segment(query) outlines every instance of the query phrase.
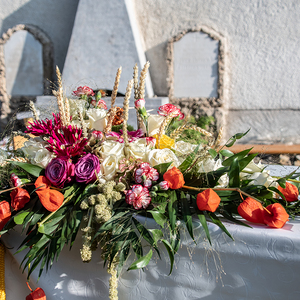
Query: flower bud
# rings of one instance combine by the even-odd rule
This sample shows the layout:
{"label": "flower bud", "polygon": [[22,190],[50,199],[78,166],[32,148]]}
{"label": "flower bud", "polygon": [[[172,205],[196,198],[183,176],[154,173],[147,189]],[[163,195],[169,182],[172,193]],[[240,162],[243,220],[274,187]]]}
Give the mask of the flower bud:
{"label": "flower bud", "polygon": [[156,192],[152,191],[149,192],[151,193],[149,193],[151,198],[156,197],[157,196]]}
{"label": "flower bud", "polygon": [[159,183],[159,188],[162,190],[168,190],[170,186],[168,181],[163,181]]}

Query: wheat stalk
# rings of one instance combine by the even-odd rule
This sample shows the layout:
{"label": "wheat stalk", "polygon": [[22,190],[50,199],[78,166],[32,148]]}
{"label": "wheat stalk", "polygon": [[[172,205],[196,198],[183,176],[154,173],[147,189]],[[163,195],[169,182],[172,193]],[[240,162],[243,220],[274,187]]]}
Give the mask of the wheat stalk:
{"label": "wheat stalk", "polygon": [[223,133],[223,127],[221,127],[218,133],[218,135],[216,140],[213,146],[214,149],[218,148],[220,145],[221,139],[222,141]]}
{"label": "wheat stalk", "polygon": [[85,123],[84,120],[83,116],[80,110],[78,108],[78,112],[77,110],[79,120],[82,130],[83,137],[87,138],[88,136],[87,128]]}
{"label": "wheat stalk", "polygon": [[174,112],[173,112],[166,116],[159,129],[159,132],[157,138],[157,145],[159,149],[160,146],[160,141],[165,131],[165,129],[168,124],[172,119],[172,118],[176,116],[178,112],[176,111]]}
{"label": "wheat stalk", "polygon": [[139,99],[138,82],[138,67],[137,62],[134,67],[133,77],[134,83],[134,99],[137,100]]}
{"label": "wheat stalk", "polygon": [[65,117],[66,125],[70,125],[70,108],[69,99],[67,98],[65,98]]}
{"label": "wheat stalk", "polygon": [[145,81],[147,74],[148,69],[150,65],[150,63],[151,62],[147,61],[142,70],[140,76],[140,81],[138,91],[138,99],[140,99],[144,98],[145,94]]}
{"label": "wheat stalk", "polygon": [[176,139],[179,137],[182,132],[186,129],[187,123],[189,119],[189,116],[185,118],[183,124],[172,132],[170,136],[171,138],[175,140]]}
{"label": "wheat stalk", "polygon": [[58,89],[57,91],[53,91],[53,93],[56,97],[59,110],[60,118],[62,122],[62,125],[66,126],[65,113],[64,102],[63,95],[63,91],[61,74],[59,69],[57,65],[56,67],[56,72],[58,84]]}
{"label": "wheat stalk", "polygon": [[117,71],[114,85],[113,90],[111,96],[111,106],[110,113],[107,120],[107,124],[104,130],[104,133],[110,132],[111,130],[113,121],[115,116],[116,110],[116,108],[114,107],[117,94],[120,80],[121,73],[122,71],[122,67],[119,67]]}
{"label": "wheat stalk", "polygon": [[123,132],[124,146],[125,155],[128,156],[127,149],[129,145],[128,139],[127,126],[128,115],[129,105],[130,98],[133,85],[133,79],[129,81],[127,86],[124,100],[123,104],[123,108],[124,112],[123,113],[124,117],[123,126]]}
{"label": "wheat stalk", "polygon": [[29,105],[30,109],[32,112],[35,119],[35,120],[39,120],[39,118],[37,112],[37,111],[34,104],[32,100],[30,100]]}

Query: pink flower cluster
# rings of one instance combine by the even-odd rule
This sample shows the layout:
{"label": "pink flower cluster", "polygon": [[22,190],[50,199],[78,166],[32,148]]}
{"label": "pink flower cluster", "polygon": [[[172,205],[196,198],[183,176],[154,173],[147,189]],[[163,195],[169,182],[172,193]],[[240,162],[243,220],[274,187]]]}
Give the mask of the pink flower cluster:
{"label": "pink flower cluster", "polygon": [[184,114],[180,111],[181,110],[174,105],[169,103],[164,105],[163,105],[159,107],[158,111],[157,111],[159,115],[163,116],[167,116],[175,112],[175,117],[179,116],[179,120],[182,120],[184,118]]}
{"label": "pink flower cluster", "polygon": [[91,103],[95,108],[104,109],[106,110],[107,108],[106,102],[104,100],[100,99],[97,103],[97,100],[92,100]]}
{"label": "pink flower cluster", "polygon": [[151,167],[150,164],[145,162],[144,164],[143,162],[135,172],[134,178],[137,183],[143,183],[144,187],[149,188],[152,186],[153,181],[157,181],[159,179],[159,175],[158,171],[154,168]]}
{"label": "pink flower cluster", "polygon": [[[139,138],[143,137],[144,133],[143,133],[142,129],[139,129],[135,131],[128,131],[128,140],[129,142],[133,142],[137,140]],[[123,134],[123,130],[120,130],[120,133],[114,132],[113,131],[106,134],[106,137],[109,137],[116,140],[116,141],[120,143],[124,143]]]}
{"label": "pink flower cluster", "polygon": [[94,91],[90,88],[86,86],[80,86],[76,89],[78,90],[73,91],[73,95],[79,97],[84,96],[82,95],[90,96],[94,96]]}
{"label": "pink flower cluster", "polygon": [[151,201],[151,196],[150,198],[149,190],[141,185],[133,185],[132,189],[126,192],[126,202],[129,204],[133,205],[134,208],[138,210],[142,208],[144,208],[144,209],[148,207]]}

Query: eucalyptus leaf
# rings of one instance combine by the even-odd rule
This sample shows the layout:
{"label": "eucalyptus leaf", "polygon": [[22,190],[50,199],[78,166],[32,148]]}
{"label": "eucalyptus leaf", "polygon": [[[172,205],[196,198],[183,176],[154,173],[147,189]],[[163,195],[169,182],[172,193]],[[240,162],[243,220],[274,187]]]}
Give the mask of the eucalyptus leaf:
{"label": "eucalyptus leaf", "polygon": [[14,217],[14,222],[18,225],[24,224],[23,223],[25,218],[29,213],[30,212],[26,211],[24,212],[23,212],[15,216]]}
{"label": "eucalyptus leaf", "polygon": [[202,213],[201,213],[197,214],[197,215],[204,230],[207,238],[210,244],[211,245],[212,245],[211,242],[210,234],[209,232],[207,223],[205,215]]}
{"label": "eucalyptus leaf", "polygon": [[168,241],[164,239],[162,241],[167,250],[167,251],[169,255],[170,261],[171,267],[170,265],[170,269],[169,276],[172,272],[174,263],[174,252],[172,247]]}
{"label": "eucalyptus leaf", "polygon": [[184,221],[186,225],[188,231],[191,237],[195,243],[196,244],[194,237],[193,230],[192,216],[190,210],[189,203],[186,198],[186,196],[184,192],[181,192],[180,198],[181,202],[182,212]]}
{"label": "eucalyptus leaf", "polygon": [[240,171],[239,164],[237,156],[232,162],[230,168],[229,173],[228,171],[229,181],[229,187],[239,187],[240,185]]}
{"label": "eucalyptus leaf", "polygon": [[230,151],[225,149],[226,150],[222,150],[221,149],[220,154],[226,157],[230,157],[234,155],[234,153]]}
{"label": "eucalyptus leaf", "polygon": [[182,173],[186,171],[192,164],[195,158],[200,146],[200,143],[194,150],[194,151],[190,153],[187,157],[181,164],[178,168]]}
{"label": "eucalyptus leaf", "polygon": [[156,165],[153,167],[160,173],[158,174],[163,174],[167,171],[169,167],[172,163],[173,162],[167,162],[169,163],[164,163]]}
{"label": "eucalyptus leaf", "polygon": [[213,223],[220,227],[220,229],[224,232],[233,240],[234,240],[233,238],[226,228],[216,215],[212,212],[207,211],[207,213]]}
{"label": "eucalyptus leaf", "polygon": [[176,225],[177,211],[177,205],[176,200],[177,202],[177,196],[175,190],[170,194],[170,198],[168,204],[168,212],[170,224],[171,230],[175,230]]}

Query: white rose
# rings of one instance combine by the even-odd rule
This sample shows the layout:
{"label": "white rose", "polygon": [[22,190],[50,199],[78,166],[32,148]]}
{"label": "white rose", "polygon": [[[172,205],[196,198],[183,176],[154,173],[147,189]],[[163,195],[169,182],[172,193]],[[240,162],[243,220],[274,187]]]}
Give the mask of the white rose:
{"label": "white rose", "polygon": [[152,167],[154,166],[162,163],[173,162],[172,165],[178,167],[180,164],[178,159],[172,150],[168,149],[169,148],[165,148],[163,149],[154,149],[149,151],[147,157],[148,155],[148,161]]}
{"label": "white rose", "polygon": [[[221,176],[218,181],[218,185],[215,187],[227,187],[229,183],[229,178],[228,174],[225,174]],[[221,159],[218,159],[215,164],[214,169],[214,171],[218,170],[219,168],[223,167]]]}
{"label": "white rose", "polygon": [[[173,148],[175,151],[176,155],[180,156],[189,154],[190,153],[196,149],[197,145],[182,141],[179,141],[174,144]],[[203,148],[200,145],[199,149]]]}
{"label": "white rose", "polygon": [[120,161],[124,156],[124,143],[120,143],[112,140],[106,140],[102,145],[100,152],[101,157],[104,159],[108,156],[112,154],[116,155]]}
{"label": "white rose", "polygon": [[45,169],[50,162],[54,156],[53,154],[46,149],[45,148],[37,151],[35,157],[31,159],[31,163],[35,165],[37,165]]}
{"label": "white rose", "polygon": [[107,124],[106,115],[106,111],[103,109],[99,109],[91,108],[93,109],[88,109],[86,113],[89,118],[90,124],[90,129],[94,129],[99,131],[103,131],[105,128]]}
{"label": "white rose", "polygon": [[129,143],[129,155],[134,157],[136,159],[141,159],[144,161],[148,160],[147,159],[147,154],[149,151],[149,147],[147,147],[147,145],[146,138],[140,138],[133,142]]}
{"label": "white rose", "polygon": [[276,180],[269,175],[268,172],[256,172],[252,174],[248,179],[253,180],[249,183],[252,185],[262,185],[266,187],[273,186],[277,187],[278,184],[277,184]]}
{"label": "white rose", "polygon": [[105,180],[112,180],[118,169],[118,158],[116,155],[112,154],[110,155],[108,155],[101,164],[100,175],[100,176],[104,176]]}
{"label": "white rose", "polygon": [[[158,134],[159,130],[160,127],[165,118],[164,116],[156,115],[149,115],[148,118],[148,135],[149,137],[154,135],[157,134]],[[146,134],[146,128],[144,124],[142,125],[142,129]]]}
{"label": "white rose", "polygon": [[203,161],[200,161],[198,164],[200,174],[201,173],[207,173],[215,170],[216,161],[214,159],[210,158],[207,159]]}
{"label": "white rose", "polygon": [[48,144],[40,138],[36,137],[38,138],[34,138],[30,139],[24,143],[24,145],[21,149],[25,155],[25,157],[29,159],[29,160],[32,164],[37,165],[41,167],[46,168],[46,167],[53,157],[53,154],[44,147]]}

